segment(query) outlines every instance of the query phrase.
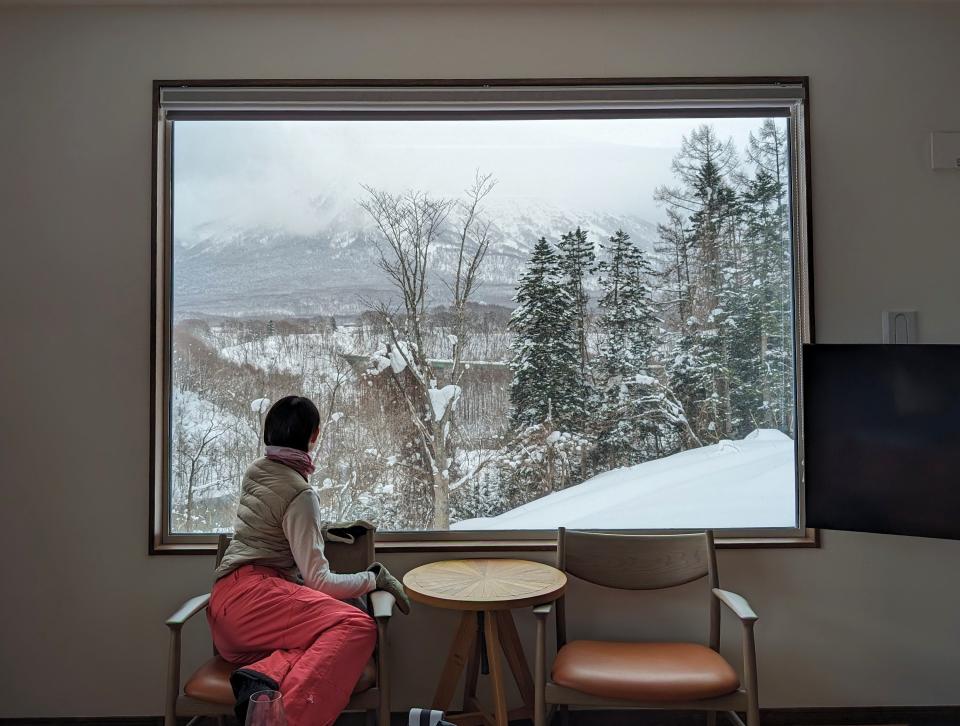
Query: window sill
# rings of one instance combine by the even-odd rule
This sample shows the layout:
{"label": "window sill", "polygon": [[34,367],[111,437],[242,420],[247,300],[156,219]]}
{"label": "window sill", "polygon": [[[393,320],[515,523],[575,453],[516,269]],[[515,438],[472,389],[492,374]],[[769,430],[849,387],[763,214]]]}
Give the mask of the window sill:
{"label": "window sill", "polygon": [[[399,539],[395,540],[382,540],[376,543],[376,552],[385,554],[426,553],[476,553],[480,554],[498,552],[550,552],[556,550],[556,541],[552,539],[493,539],[425,540]],[[807,528],[802,535],[787,537],[758,537],[716,538],[715,543],[716,549],[761,549],[816,548],[820,546],[819,530]],[[217,547],[216,543],[155,544],[150,547],[150,555],[194,555],[207,556],[215,554]]]}

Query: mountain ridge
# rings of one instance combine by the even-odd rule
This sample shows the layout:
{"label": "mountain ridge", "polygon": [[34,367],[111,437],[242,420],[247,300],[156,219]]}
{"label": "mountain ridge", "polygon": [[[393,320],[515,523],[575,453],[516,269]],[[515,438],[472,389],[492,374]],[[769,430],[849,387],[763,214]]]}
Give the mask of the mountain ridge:
{"label": "mountain ridge", "polygon": [[[355,316],[366,310],[370,300],[392,300],[395,296],[390,280],[378,266],[378,230],[357,205],[341,205],[311,234],[286,231],[282,225],[234,228],[226,224],[206,223],[175,239],[174,295],[176,316],[298,316],[325,315]],[[586,230],[598,253],[600,243],[620,228],[632,236],[643,250],[650,252],[656,239],[656,225],[637,216],[597,211],[570,213],[546,201],[533,198],[518,198],[485,205],[485,218],[491,220],[491,243],[481,269],[482,284],[475,301],[481,303],[511,306],[514,289],[534,243],[542,236],[556,244],[562,234],[580,227]],[[430,286],[434,294],[433,304],[444,304],[448,283],[455,271],[458,239],[453,231],[455,223],[451,218],[433,247]]]}

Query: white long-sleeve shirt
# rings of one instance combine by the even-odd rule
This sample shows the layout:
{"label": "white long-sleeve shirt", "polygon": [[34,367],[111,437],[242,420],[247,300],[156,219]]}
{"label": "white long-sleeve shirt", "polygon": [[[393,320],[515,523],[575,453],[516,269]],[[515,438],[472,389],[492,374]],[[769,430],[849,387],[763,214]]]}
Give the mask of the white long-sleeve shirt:
{"label": "white long-sleeve shirt", "polygon": [[376,586],[376,576],[371,571],[349,574],[332,572],[325,556],[321,528],[321,513],[319,500],[315,492],[310,491],[297,496],[287,508],[282,521],[282,527],[295,561],[306,586],[339,599],[358,597],[374,590]]}

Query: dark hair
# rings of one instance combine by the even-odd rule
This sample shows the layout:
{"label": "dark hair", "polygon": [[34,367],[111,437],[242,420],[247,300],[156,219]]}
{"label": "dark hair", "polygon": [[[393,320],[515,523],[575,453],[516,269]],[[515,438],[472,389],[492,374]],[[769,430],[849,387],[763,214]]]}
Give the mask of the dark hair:
{"label": "dark hair", "polygon": [[307,398],[298,396],[287,396],[276,401],[267,412],[264,424],[263,440],[266,445],[287,447],[307,451],[309,447],[310,438],[320,425],[320,414],[314,403]]}

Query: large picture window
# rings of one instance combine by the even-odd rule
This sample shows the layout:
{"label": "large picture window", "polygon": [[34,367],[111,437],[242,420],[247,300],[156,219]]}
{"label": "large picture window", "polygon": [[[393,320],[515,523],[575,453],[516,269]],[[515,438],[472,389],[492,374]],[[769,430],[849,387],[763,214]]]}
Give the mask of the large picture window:
{"label": "large picture window", "polygon": [[560,526],[601,530],[715,529],[734,536],[802,533],[797,345],[808,337],[804,81],[739,82],[464,84],[390,86],[157,84],[154,545],[198,544],[232,528],[242,473],[263,451],[261,426],[271,402],[290,393],[315,401],[322,419],[312,481],[327,520],[364,518],[378,525],[381,539],[528,538]]}

